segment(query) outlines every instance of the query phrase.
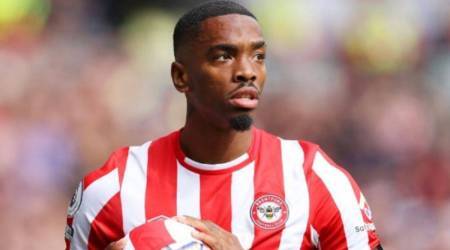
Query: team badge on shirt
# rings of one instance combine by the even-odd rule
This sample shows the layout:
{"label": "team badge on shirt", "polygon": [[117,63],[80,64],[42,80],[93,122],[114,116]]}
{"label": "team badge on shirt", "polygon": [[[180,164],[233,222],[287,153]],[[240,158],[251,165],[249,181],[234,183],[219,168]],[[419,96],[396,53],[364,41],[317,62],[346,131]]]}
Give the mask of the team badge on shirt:
{"label": "team badge on shirt", "polygon": [[83,182],[80,182],[73,196],[72,197],[70,204],[67,211],[68,217],[73,217],[79,209],[81,205],[82,200],[83,188]]}
{"label": "team badge on shirt", "polygon": [[276,195],[270,194],[264,194],[258,198],[254,201],[251,207],[251,219],[255,225],[262,229],[269,230],[276,229],[284,225],[288,218],[289,212],[288,207],[286,203],[283,199]]}

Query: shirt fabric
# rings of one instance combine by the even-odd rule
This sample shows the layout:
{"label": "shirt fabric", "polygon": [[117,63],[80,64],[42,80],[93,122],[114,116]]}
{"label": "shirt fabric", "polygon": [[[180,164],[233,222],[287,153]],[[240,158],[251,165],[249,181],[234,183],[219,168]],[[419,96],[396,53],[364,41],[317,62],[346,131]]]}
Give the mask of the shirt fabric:
{"label": "shirt fabric", "polygon": [[357,250],[372,249],[379,245],[370,209],[359,187],[346,170],[338,166],[315,144],[309,142],[282,139],[257,128],[252,128],[252,143],[246,154],[228,163],[216,164],[202,164],[186,157],[180,147],[180,131],[176,131],[168,135],[142,145],[122,148],[113,153],[104,166],[86,175],[78,187],[69,207],[66,230],[66,249],[104,249],[109,243],[120,239],[134,228],[155,217],[166,216],[187,215],[211,221],[237,236],[244,249],[353,249]]}

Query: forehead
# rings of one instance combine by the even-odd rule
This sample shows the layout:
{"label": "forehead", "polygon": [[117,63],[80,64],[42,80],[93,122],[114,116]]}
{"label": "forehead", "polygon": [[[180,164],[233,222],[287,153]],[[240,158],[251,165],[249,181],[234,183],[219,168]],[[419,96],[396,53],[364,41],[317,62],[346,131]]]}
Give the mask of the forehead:
{"label": "forehead", "polygon": [[197,42],[203,45],[218,43],[238,43],[251,42],[263,40],[262,33],[259,25],[256,20],[249,16],[237,14],[226,15],[208,18],[201,23],[197,38]]}

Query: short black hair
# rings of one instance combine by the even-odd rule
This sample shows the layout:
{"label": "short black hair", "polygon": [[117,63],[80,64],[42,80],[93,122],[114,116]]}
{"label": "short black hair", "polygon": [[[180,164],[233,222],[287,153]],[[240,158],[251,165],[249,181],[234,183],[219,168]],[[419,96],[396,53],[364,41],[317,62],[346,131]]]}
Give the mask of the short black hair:
{"label": "short black hair", "polygon": [[253,18],[257,20],[255,16],[247,9],[243,6],[235,2],[231,1],[225,1],[222,0],[218,1],[209,1],[195,7],[183,15],[178,21],[175,27],[173,35],[173,40],[174,54],[177,58],[177,52],[181,44],[189,39],[194,38],[199,30],[200,23],[206,19],[213,17],[231,14],[239,14],[248,16]]}

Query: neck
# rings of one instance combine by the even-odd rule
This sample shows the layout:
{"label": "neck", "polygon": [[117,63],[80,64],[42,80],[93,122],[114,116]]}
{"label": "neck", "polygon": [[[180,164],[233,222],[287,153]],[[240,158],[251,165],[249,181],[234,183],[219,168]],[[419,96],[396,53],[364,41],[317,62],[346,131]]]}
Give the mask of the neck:
{"label": "neck", "polygon": [[198,162],[214,164],[227,162],[235,159],[247,152],[251,144],[252,138],[252,130],[242,131],[238,131],[231,129],[226,129],[214,127],[207,123],[203,122],[196,122],[188,119],[181,133],[180,140],[181,147],[186,156]]}

